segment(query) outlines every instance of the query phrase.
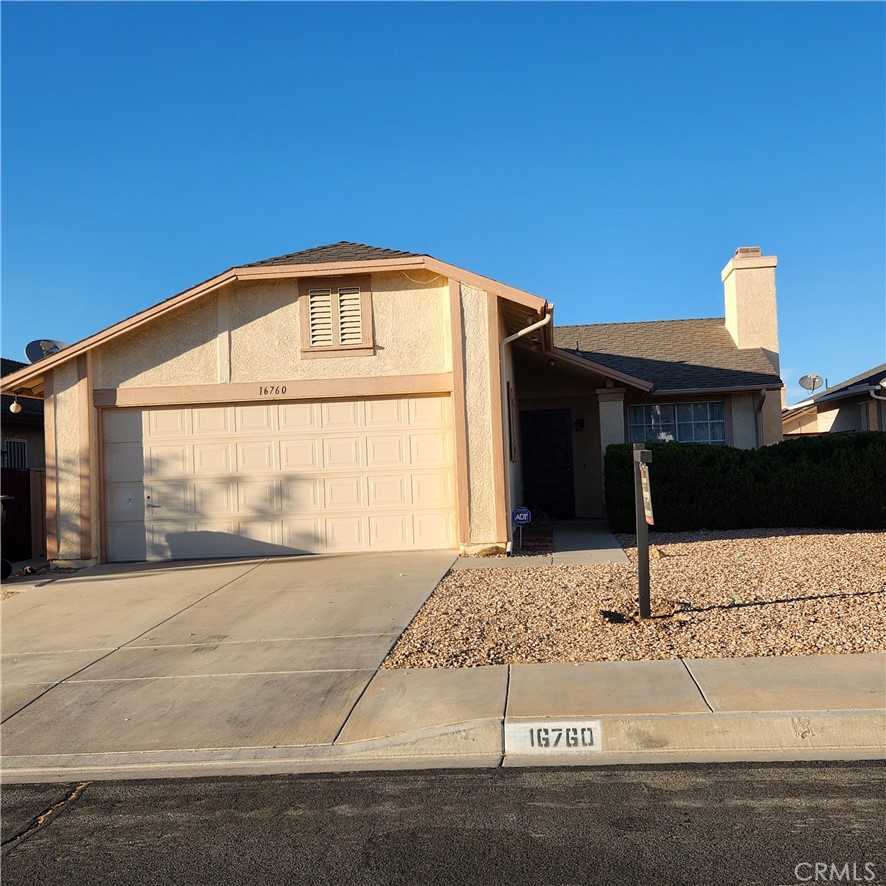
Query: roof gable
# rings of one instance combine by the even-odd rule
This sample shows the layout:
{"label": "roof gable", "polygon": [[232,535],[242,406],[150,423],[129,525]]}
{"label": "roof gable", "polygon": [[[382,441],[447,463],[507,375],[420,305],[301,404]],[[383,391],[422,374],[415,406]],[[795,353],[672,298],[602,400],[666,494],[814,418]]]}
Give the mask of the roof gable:
{"label": "roof gable", "polygon": [[557,347],[572,351],[582,357],[653,383],[656,391],[676,392],[703,389],[781,387],[781,381],[764,351],[759,348],[739,349],[720,318],[601,324],[554,327],[554,342]]}

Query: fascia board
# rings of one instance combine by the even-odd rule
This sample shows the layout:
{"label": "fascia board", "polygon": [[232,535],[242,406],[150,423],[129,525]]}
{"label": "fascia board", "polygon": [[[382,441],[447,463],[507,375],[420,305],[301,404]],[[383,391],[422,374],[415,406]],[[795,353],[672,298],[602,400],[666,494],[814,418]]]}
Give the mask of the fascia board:
{"label": "fascia board", "polygon": [[432,270],[463,283],[532,309],[541,316],[549,305],[545,298],[515,288],[491,279],[457,267],[426,255],[424,265],[427,269]]}
{"label": "fascia board", "polygon": [[762,390],[773,391],[779,391],[785,386],[771,383],[766,384],[731,386],[666,389],[654,389],[653,396],[672,396],[685,395],[758,392]]}

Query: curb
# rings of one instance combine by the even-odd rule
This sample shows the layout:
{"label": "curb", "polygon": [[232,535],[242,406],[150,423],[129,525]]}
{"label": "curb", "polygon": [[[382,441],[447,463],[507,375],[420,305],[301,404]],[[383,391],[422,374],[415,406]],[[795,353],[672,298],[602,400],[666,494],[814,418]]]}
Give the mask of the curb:
{"label": "curb", "polygon": [[[5,757],[1,781],[6,784],[78,779],[123,779],[368,770],[440,768],[482,768],[573,765],[584,766],[661,763],[844,760],[886,760],[886,711],[795,712],[756,714],[672,714],[623,717],[477,720],[362,741],[303,747],[182,749],[137,752]],[[541,729],[546,738],[572,730],[594,730],[594,745],[566,750],[561,746],[531,747],[527,742],[528,731]]]}

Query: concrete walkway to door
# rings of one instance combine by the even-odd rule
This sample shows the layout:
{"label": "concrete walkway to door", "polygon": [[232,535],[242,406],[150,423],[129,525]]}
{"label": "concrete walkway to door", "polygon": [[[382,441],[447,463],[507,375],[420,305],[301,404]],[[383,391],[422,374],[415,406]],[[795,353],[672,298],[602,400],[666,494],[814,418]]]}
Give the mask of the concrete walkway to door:
{"label": "concrete walkway to door", "polygon": [[454,551],[428,552],[312,556],[239,561],[189,562],[99,566],[59,581],[40,582],[3,602],[3,752],[6,760],[85,754],[110,755],[161,750],[183,752],[201,748],[262,748],[332,744],[387,653],[455,559]]}

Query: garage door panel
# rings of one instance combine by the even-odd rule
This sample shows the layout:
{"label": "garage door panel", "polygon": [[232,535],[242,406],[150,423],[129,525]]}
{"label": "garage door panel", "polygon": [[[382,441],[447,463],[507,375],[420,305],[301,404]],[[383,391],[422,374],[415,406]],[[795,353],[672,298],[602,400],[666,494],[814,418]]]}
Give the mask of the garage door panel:
{"label": "garage door panel", "polygon": [[365,420],[366,428],[370,430],[401,427],[405,425],[406,413],[403,400],[396,399],[390,400],[370,400],[365,403]]}
{"label": "garage door panel", "polygon": [[145,488],[146,503],[145,507],[148,518],[154,520],[183,519],[187,520],[191,512],[189,504],[189,489],[190,485],[186,479],[175,482],[154,482]]}
{"label": "garage door panel", "polygon": [[411,477],[412,503],[418,507],[425,508],[450,508],[454,502],[454,493],[451,473],[438,472],[440,473],[414,474]]}
{"label": "garage door panel", "polygon": [[309,477],[298,477],[281,480],[281,509],[283,513],[292,513],[299,514],[322,507],[323,496],[322,491],[322,483],[320,479]]}
{"label": "garage door panel", "polygon": [[144,522],[141,520],[135,523],[119,522],[109,524],[106,537],[108,559],[112,562],[143,561],[148,559],[145,528]]}
{"label": "garage door panel", "polygon": [[364,541],[365,535],[363,518],[358,516],[343,516],[337,517],[326,517],[325,522],[326,545],[327,549],[344,551],[353,550],[362,550],[365,546]]}
{"label": "garage door panel", "polygon": [[256,520],[254,521],[240,521],[238,525],[238,533],[241,537],[259,541],[267,545],[278,545],[277,528],[277,523],[273,520]]}
{"label": "garage door panel", "polygon": [[454,517],[448,513],[429,513],[427,514],[417,514],[413,515],[414,544],[418,547],[446,547],[454,536]]}
{"label": "garage door panel", "polygon": [[290,404],[281,404],[278,409],[279,423],[279,429],[284,432],[313,432],[320,429],[320,416],[319,404],[313,403],[292,403]]}
{"label": "garage door panel", "polygon": [[148,433],[150,437],[180,437],[190,433],[191,425],[189,420],[191,410],[183,409],[157,409],[148,412]]}
{"label": "garage door panel", "polygon": [[280,441],[281,467],[282,471],[315,471],[320,467],[319,451],[320,441],[307,439],[288,439]]}
{"label": "garage door panel", "polygon": [[369,508],[380,507],[384,508],[405,506],[409,503],[407,491],[409,487],[408,478],[404,475],[388,475],[386,476],[368,476],[367,481],[367,503]]}
{"label": "garage door panel", "polygon": [[190,472],[188,462],[190,447],[185,444],[151,444],[148,448],[148,472],[151,477],[164,476],[170,476],[174,477],[186,475]]}
{"label": "garage door panel", "polygon": [[248,473],[276,470],[275,455],[276,448],[271,440],[264,441],[236,443],[236,468],[239,473]]}
{"label": "garage door panel", "polygon": [[391,549],[396,550],[409,546],[410,542],[409,535],[409,519],[404,515],[378,515],[367,518],[370,538],[370,547],[378,549]]}
{"label": "garage door panel", "polygon": [[243,513],[269,514],[277,511],[276,481],[270,480],[247,482],[237,481],[237,498],[238,512]]}
{"label": "garage door panel", "polygon": [[273,419],[275,411],[272,405],[260,405],[240,406],[234,407],[235,431],[239,433],[251,433],[255,431],[270,431],[274,429],[275,423]]}
{"label": "garage door panel", "polygon": [[363,506],[363,477],[334,477],[324,480],[324,506],[329,509],[348,509],[359,508]]}
{"label": "garage door panel", "polygon": [[105,489],[106,512],[111,519],[122,521],[143,521],[145,514],[145,489],[142,483],[107,483]]}
{"label": "garage door panel", "polygon": [[216,481],[201,481],[193,484],[193,497],[195,514],[200,515],[209,514],[234,513],[233,483],[226,479],[220,479]]}
{"label": "garage door panel", "polygon": [[193,411],[192,427],[194,435],[216,435],[230,432],[231,428],[230,421],[231,410],[227,407],[202,407]]}
{"label": "garage door panel", "polygon": [[315,552],[325,547],[325,537],[321,537],[321,521],[317,519],[291,519],[282,521],[282,541],[283,545],[296,551]]}
{"label": "garage door panel", "polygon": [[321,420],[323,429],[332,431],[356,429],[364,426],[363,415],[364,417],[363,403],[359,401],[334,401],[321,403]]}
{"label": "garage door panel", "polygon": [[372,468],[403,467],[407,462],[407,451],[406,438],[402,435],[396,436],[371,436],[366,439],[367,467]]}
{"label": "garage door panel", "polygon": [[104,414],[103,435],[105,443],[141,442],[143,438],[143,413],[139,410],[106,410]]}
{"label": "garage door panel", "polygon": [[223,443],[200,443],[193,446],[193,470],[196,475],[218,473],[230,474],[233,462],[230,445]]}
{"label": "garage door panel", "polygon": [[350,470],[363,465],[363,439],[359,437],[334,437],[324,438],[322,442],[323,448],[323,468],[327,470]]}
{"label": "garage door panel", "polygon": [[[109,559],[216,557],[298,552],[455,547],[455,491],[453,441],[448,396],[359,400],[240,404],[206,407],[110,410],[105,417],[105,509]],[[158,508],[144,510],[146,490]]]}
{"label": "garage door panel", "polygon": [[410,437],[410,463],[416,467],[434,467],[451,464],[451,450],[449,434],[445,432],[413,434]]}
{"label": "garage door panel", "polygon": [[451,425],[451,420],[449,412],[449,399],[440,397],[418,397],[408,400],[409,424],[414,427],[427,426],[439,427]]}
{"label": "garage door panel", "polygon": [[124,443],[116,443],[106,444],[104,449],[105,475],[108,482],[142,480],[145,474],[144,463],[144,455],[141,440]]}

